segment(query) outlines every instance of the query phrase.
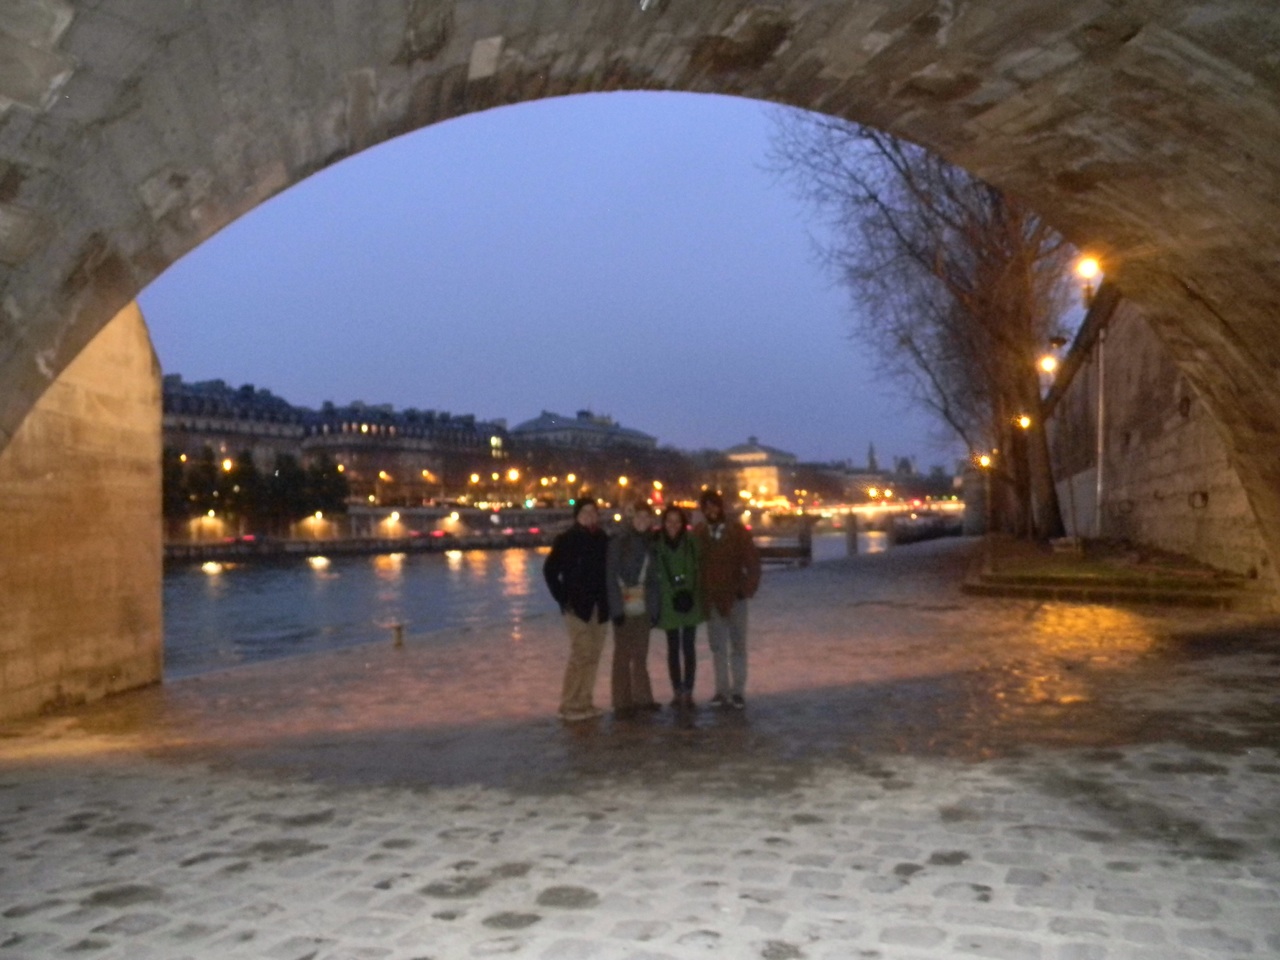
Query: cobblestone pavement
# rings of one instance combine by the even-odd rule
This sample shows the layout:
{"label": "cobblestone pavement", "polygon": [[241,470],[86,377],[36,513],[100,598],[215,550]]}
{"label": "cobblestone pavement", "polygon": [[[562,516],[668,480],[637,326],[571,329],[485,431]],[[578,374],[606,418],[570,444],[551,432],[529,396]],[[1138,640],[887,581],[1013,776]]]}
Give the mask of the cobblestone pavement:
{"label": "cobblestone pavement", "polygon": [[[212,958],[396,960],[507,956],[560,960],[653,960],[691,957],[1078,960],[1280,957],[1280,626],[1233,614],[966,598],[957,589],[974,544],[946,541],[769,574],[752,611],[752,674],[746,711],[714,712],[705,705],[711,676],[701,633],[697,711],[563,726],[553,715],[567,642],[555,614],[469,633],[467,643],[441,646],[423,637],[206,675],[0,730],[0,960],[82,955],[113,960]],[[656,690],[668,689],[658,642],[650,659]],[[604,669],[596,701],[607,707]]]}

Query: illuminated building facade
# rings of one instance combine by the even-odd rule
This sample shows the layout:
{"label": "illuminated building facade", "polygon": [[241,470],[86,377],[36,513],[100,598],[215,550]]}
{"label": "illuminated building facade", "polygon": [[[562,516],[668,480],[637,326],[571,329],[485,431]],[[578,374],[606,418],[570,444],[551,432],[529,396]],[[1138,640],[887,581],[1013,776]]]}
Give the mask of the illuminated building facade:
{"label": "illuminated building facade", "polygon": [[234,388],[219,380],[186,384],[179,375],[169,375],[163,382],[163,429],[165,450],[180,457],[194,458],[211,449],[217,459],[236,458],[248,451],[258,471],[273,470],[280,455],[291,456],[304,465],[326,457],[345,475],[353,501],[384,504],[419,504],[445,496],[448,489],[462,489],[470,472],[509,455],[510,440],[503,421],[481,422],[474,416],[355,403],[341,407],[328,402],[318,411],[293,405],[267,391],[248,385]]}

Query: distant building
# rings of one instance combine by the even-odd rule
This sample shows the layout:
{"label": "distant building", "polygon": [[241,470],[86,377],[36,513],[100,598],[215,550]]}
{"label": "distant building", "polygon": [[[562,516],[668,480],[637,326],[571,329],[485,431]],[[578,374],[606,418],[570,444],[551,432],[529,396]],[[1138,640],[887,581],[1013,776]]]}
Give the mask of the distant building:
{"label": "distant building", "polygon": [[234,389],[221,380],[186,383],[179,374],[163,377],[162,400],[162,428],[165,447],[194,459],[207,447],[220,459],[249,452],[258,470],[270,469],[278,454],[285,453],[300,457],[302,442],[307,432],[307,412],[268,392],[248,384]]}
{"label": "distant building", "polygon": [[218,459],[236,457],[248,450],[260,471],[271,470],[282,453],[305,463],[325,455],[339,466],[347,479],[353,499],[378,503],[413,504],[439,496],[446,486],[462,487],[466,475],[483,464],[508,456],[509,436],[502,421],[480,422],[473,416],[412,409],[397,411],[390,405],[372,406],[357,402],[341,407],[326,402],[320,411],[294,406],[269,392],[246,385],[234,389],[221,380],[186,383],[179,374],[164,377],[162,430],[166,449],[192,459],[210,448]]}
{"label": "distant building", "polygon": [[792,492],[797,457],[792,453],[761,444],[754,435],[745,443],[727,449],[724,454],[733,466],[738,490],[749,492],[752,499],[771,500],[780,497],[789,497]]}
{"label": "distant building", "polygon": [[501,423],[477,421],[474,416],[410,409],[397,411],[389,405],[371,406],[357,402],[341,408],[327,402],[319,412],[310,412],[302,448],[308,457],[324,453],[343,468],[354,499],[383,504],[414,504],[444,497],[447,488],[461,489],[466,475],[491,460],[504,459],[508,454],[508,435]]}
{"label": "distant building", "polygon": [[541,443],[556,447],[595,450],[624,446],[652,449],[657,446],[657,438],[637,430],[620,426],[609,416],[596,415],[591,410],[581,410],[572,418],[544,410],[538,417],[516,425],[510,431],[513,438],[524,443]]}

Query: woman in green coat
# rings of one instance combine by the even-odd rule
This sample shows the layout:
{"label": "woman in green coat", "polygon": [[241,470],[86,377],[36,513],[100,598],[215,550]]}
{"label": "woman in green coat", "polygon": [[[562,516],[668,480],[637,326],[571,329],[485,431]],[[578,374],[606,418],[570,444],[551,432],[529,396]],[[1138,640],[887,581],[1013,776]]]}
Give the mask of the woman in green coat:
{"label": "woman in green coat", "polygon": [[668,647],[668,666],[673,692],[672,706],[692,708],[696,666],[695,638],[697,624],[705,619],[699,579],[699,546],[689,531],[688,517],[680,507],[673,505],[666,508],[657,541],[655,555],[660,595],[660,609],[657,626],[666,632]]}

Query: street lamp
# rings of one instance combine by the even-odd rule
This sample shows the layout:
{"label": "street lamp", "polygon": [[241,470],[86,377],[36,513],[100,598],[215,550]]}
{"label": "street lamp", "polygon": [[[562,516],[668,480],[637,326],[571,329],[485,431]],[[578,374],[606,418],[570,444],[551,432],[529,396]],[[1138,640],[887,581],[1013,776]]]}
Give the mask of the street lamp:
{"label": "street lamp", "polygon": [[991,471],[993,464],[993,456],[983,452],[975,458],[975,462],[982,472],[984,480],[984,523],[983,554],[983,573],[991,574],[993,568],[992,547],[992,500]]}
{"label": "street lamp", "polygon": [[[1100,539],[1103,532],[1103,502],[1105,491],[1105,455],[1106,451],[1105,434],[1106,415],[1105,392],[1106,371],[1105,360],[1105,344],[1107,337],[1107,326],[1104,319],[1099,326],[1095,340],[1097,395],[1096,399],[1095,504],[1094,535]],[[1075,272],[1082,282],[1083,298],[1086,307],[1092,309],[1094,292],[1093,281],[1101,274],[1101,267],[1096,257],[1086,256],[1077,261]]]}
{"label": "street lamp", "polygon": [[1082,282],[1082,299],[1086,307],[1091,307],[1094,294],[1094,282],[1101,272],[1101,267],[1099,261],[1096,257],[1086,255],[1077,260],[1075,267],[1075,272]]}

